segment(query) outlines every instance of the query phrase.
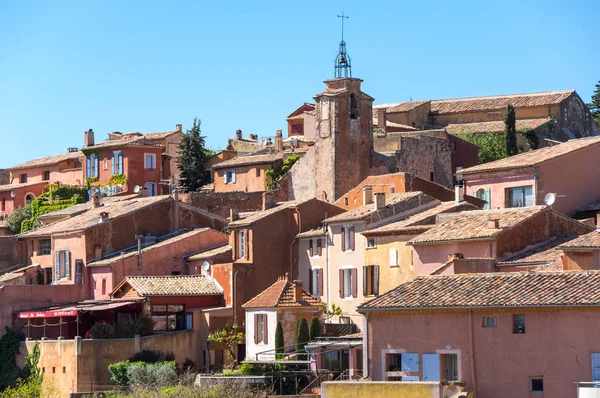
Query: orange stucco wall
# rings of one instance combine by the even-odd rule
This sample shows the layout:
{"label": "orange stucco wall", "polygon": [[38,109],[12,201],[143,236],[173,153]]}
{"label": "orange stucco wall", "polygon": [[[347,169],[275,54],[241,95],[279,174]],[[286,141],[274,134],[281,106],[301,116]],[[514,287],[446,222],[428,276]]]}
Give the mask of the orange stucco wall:
{"label": "orange stucco wall", "polygon": [[[273,164],[259,164],[261,165],[256,165],[213,170],[213,179],[215,188],[215,192],[231,192],[236,191],[249,192],[264,191],[266,190],[265,179],[265,172],[273,168]],[[236,174],[236,179],[235,183],[229,181],[226,185],[224,182],[224,172],[235,170]]]}
{"label": "orange stucco wall", "polygon": [[423,245],[413,246],[414,250],[413,255],[413,263],[415,275],[428,275],[447,262],[449,254],[456,253],[462,253],[465,258],[473,257],[476,258],[496,258],[496,243],[492,241],[477,241],[473,242],[452,243],[436,245]]}

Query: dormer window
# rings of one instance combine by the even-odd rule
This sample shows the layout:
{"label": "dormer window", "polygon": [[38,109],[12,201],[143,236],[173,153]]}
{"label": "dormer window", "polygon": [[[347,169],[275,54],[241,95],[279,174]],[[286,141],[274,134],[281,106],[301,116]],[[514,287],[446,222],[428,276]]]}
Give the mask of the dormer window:
{"label": "dormer window", "polygon": [[353,119],[357,119],[359,116],[359,107],[357,97],[353,92],[350,97],[350,118]]}

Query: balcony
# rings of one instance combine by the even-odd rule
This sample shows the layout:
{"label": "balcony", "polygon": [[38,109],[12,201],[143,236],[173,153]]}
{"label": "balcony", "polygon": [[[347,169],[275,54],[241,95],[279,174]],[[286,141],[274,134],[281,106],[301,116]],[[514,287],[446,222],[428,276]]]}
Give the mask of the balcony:
{"label": "balcony", "polygon": [[577,398],[600,398],[600,382],[576,382],[577,394]]}

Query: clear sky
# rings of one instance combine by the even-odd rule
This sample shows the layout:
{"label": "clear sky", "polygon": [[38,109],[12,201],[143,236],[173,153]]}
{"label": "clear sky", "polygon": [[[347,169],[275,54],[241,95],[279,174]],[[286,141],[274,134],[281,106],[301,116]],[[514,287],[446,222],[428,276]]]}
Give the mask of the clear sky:
{"label": "clear sky", "polygon": [[333,62],[340,38],[340,20],[335,16],[343,11],[351,17],[346,22],[345,37],[353,64],[353,76],[364,79],[363,91],[374,97],[376,103],[566,89],[575,89],[587,103],[600,76],[600,55],[598,40],[600,10],[596,0],[518,0],[307,2],[273,1],[60,1],[0,1],[0,169],[34,158],[66,152],[67,147],[80,147],[83,143],[83,131],[93,127],[97,140],[103,140],[110,131],[168,131],[180,123],[189,128],[194,117],[202,119],[202,130],[210,147],[223,148],[236,129],[262,136],[274,135],[274,129],[286,127],[285,117],[302,103],[313,101],[313,95],[324,90],[323,80],[333,76]]}

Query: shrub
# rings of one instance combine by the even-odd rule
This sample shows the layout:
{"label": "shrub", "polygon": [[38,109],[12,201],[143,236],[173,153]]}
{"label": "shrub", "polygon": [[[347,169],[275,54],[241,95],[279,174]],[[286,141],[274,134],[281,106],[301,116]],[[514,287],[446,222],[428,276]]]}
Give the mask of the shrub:
{"label": "shrub", "polygon": [[173,360],[168,362],[149,363],[138,362],[130,363],[126,368],[128,383],[129,386],[138,385],[149,385],[160,388],[171,386],[175,385],[178,381],[177,366]]}
{"label": "shrub", "polygon": [[309,335],[308,326],[307,322],[305,318],[302,317],[297,320],[295,337],[296,351],[298,354],[304,350],[304,345],[309,339]]}
{"label": "shrub", "polygon": [[31,209],[31,205],[27,205],[26,207],[20,208],[15,209],[6,219],[5,223],[6,227],[14,232],[19,233],[21,232],[21,226],[24,221],[30,219],[32,214]]}
{"label": "shrub", "polygon": [[282,325],[281,320],[277,322],[275,337],[275,350],[277,359],[281,359],[283,352],[284,354],[284,338]]}
{"label": "shrub", "polygon": [[150,317],[144,315],[133,321],[124,322],[116,325],[115,330],[115,338],[132,338],[136,336],[134,335],[147,336],[153,334],[154,330],[154,323]]}
{"label": "shrub", "polygon": [[115,330],[114,326],[103,321],[94,323],[90,331],[90,337],[94,339],[111,339],[115,337]]}
{"label": "shrub", "polygon": [[311,319],[309,327],[309,340],[312,341],[317,337],[321,336],[321,326],[320,322],[318,318],[313,316]]}
{"label": "shrub", "polygon": [[157,350],[156,351],[152,350],[144,350],[140,352],[133,355],[129,360],[131,362],[158,363],[156,362],[167,362],[174,361],[176,356],[171,352],[164,352]]}

